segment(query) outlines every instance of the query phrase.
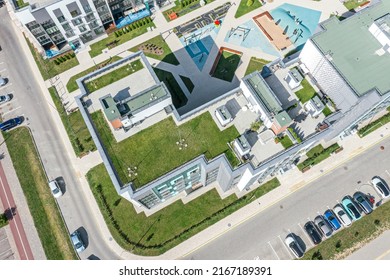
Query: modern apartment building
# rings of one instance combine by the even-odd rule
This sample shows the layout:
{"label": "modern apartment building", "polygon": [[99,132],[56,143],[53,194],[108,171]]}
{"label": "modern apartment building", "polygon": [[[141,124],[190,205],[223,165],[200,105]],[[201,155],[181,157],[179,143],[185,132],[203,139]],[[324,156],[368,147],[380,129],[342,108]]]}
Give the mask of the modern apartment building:
{"label": "modern apartment building", "polygon": [[29,33],[29,39],[36,43],[35,45],[42,48],[46,53],[46,57],[51,57],[61,52],[71,49],[76,49],[83,46],[86,43],[105,33],[105,29],[116,26],[122,27],[146,16],[150,15],[149,7],[148,3],[144,3],[140,0],[66,0],[30,0],[28,6],[21,8],[15,7],[15,14],[17,18]]}

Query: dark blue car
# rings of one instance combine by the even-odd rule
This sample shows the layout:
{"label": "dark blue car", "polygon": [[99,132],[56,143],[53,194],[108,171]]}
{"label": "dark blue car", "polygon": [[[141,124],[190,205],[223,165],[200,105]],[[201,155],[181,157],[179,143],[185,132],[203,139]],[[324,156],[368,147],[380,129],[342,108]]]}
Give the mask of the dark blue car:
{"label": "dark blue car", "polygon": [[339,221],[335,215],[331,210],[326,210],[324,214],[324,216],[327,221],[331,226],[334,231],[335,229],[335,231],[341,228],[341,225]]}
{"label": "dark blue car", "polygon": [[21,124],[23,121],[24,120],[20,117],[17,117],[6,121],[2,123],[0,123],[0,128],[2,131],[6,131],[16,126]]}

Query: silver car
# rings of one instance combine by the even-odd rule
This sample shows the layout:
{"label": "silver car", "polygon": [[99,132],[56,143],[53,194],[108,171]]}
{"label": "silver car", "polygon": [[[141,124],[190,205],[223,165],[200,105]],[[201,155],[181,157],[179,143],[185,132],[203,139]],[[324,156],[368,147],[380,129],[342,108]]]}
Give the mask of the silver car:
{"label": "silver car", "polygon": [[6,95],[0,95],[0,105],[7,102],[11,100],[11,96],[8,94],[4,94]]}
{"label": "silver car", "polygon": [[351,219],[345,211],[340,205],[336,205],[333,210],[335,214],[340,221],[343,225],[343,226],[347,227],[351,225],[352,224],[352,220]]}
{"label": "silver car", "polygon": [[286,245],[295,256],[297,258],[302,258],[304,254],[304,252],[303,250],[293,235],[294,234],[289,234],[285,239],[285,243]]}
{"label": "silver car", "polygon": [[79,253],[85,250],[85,246],[84,243],[81,238],[80,232],[77,230],[76,229],[70,236],[72,243],[76,251]]}
{"label": "silver car", "polygon": [[321,215],[318,215],[314,220],[314,222],[316,225],[320,230],[326,238],[329,238],[332,234],[333,231],[330,226]]}
{"label": "silver car", "polygon": [[1,77],[0,78],[0,86],[3,86],[7,84],[7,80]]}

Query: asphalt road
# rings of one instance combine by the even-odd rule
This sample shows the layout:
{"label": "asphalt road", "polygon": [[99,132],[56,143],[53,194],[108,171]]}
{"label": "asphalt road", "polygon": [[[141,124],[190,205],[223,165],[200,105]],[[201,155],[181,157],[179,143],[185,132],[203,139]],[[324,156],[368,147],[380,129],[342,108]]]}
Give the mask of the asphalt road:
{"label": "asphalt road", "polygon": [[83,260],[93,254],[101,259],[119,259],[119,257],[109,248],[101,235],[98,227],[95,223],[94,218],[84,196],[62,141],[53,121],[49,111],[48,103],[35,79],[32,71],[28,64],[24,53],[16,34],[19,30],[14,29],[13,24],[5,8],[0,9],[0,44],[4,55],[3,64],[4,71],[0,75],[9,78],[9,82],[5,89],[8,92],[12,92],[14,96],[12,110],[7,111],[3,118],[7,119],[17,116],[25,116],[25,122],[31,129],[49,179],[53,179],[62,176],[66,184],[64,196],[57,200],[66,221],[67,226],[70,232],[82,227],[85,233],[83,237],[88,245],[87,249],[79,255]]}
{"label": "asphalt road", "polygon": [[[312,245],[301,228],[308,219],[313,219],[319,213],[323,213],[328,207],[332,208],[347,194],[351,195],[358,190],[374,195],[374,189],[367,183],[373,176],[378,175],[390,183],[390,159],[389,155],[390,147],[390,139],[388,138],[379,145],[376,145],[348,162],[294,193],[279,203],[272,206],[246,222],[234,228],[217,239],[202,246],[196,251],[184,257],[187,259],[246,259],[250,260],[257,259],[292,259],[291,254],[284,245],[283,240],[290,231],[298,235],[309,249]],[[384,146],[386,150],[380,150],[380,145]]]}

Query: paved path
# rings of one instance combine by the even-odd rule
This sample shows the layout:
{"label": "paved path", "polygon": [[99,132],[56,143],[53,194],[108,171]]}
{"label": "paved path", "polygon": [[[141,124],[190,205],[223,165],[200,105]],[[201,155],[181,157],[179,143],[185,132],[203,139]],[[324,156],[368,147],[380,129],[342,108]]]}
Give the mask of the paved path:
{"label": "paved path", "polygon": [[390,260],[390,231],[386,231],[378,237],[369,243],[346,258],[346,260]]}
{"label": "paved path", "polygon": [[3,206],[7,210],[9,219],[9,223],[13,237],[14,238],[19,255],[21,260],[32,260],[34,259],[23,225],[21,221],[20,216],[17,210],[17,206],[15,202],[9,185],[1,162],[0,163],[0,196]]}

